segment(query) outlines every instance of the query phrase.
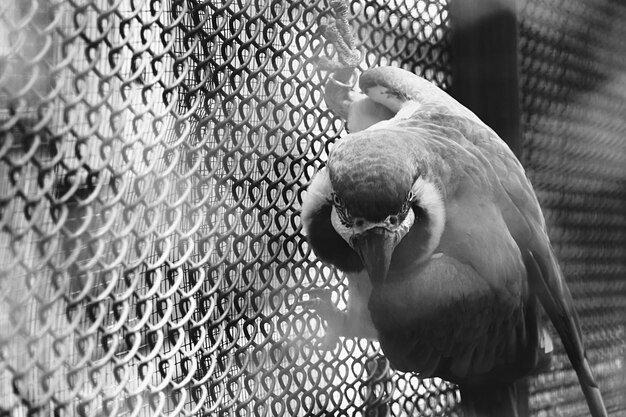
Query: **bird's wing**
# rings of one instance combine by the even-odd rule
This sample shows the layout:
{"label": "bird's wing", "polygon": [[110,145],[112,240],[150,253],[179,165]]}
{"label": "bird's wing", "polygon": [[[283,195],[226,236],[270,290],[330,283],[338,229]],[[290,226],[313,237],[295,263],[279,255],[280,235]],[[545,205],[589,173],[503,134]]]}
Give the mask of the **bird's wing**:
{"label": "bird's wing", "polygon": [[551,249],[548,246],[548,253],[541,253],[543,249],[539,251],[527,249],[523,252],[528,271],[529,282],[533,291],[538,297],[560,336],[568,356],[576,372],[591,413],[592,417],[607,417],[607,412],[601,394],[587,359],[582,340],[582,335],[576,312],[573,306],[573,301]]}
{"label": "bird's wing", "polygon": [[[526,267],[530,291],[537,296],[553,324],[562,341],[568,356],[578,376],[582,388],[594,417],[606,415],[605,407],[587,359],[584,347],[582,333],[572,297],[549,241],[541,208],[530,183],[517,159],[500,138],[489,128],[473,124],[465,134],[480,152],[486,161],[494,170],[497,183],[494,188],[496,200],[508,229],[520,250]],[[474,123],[467,121],[467,126]]]}
{"label": "bird's wing", "polygon": [[[524,262],[531,294],[535,294],[546,311],[562,341],[569,358],[577,374],[593,416],[598,417],[606,415],[605,407],[585,354],[582,333],[572,297],[550,244],[545,225],[545,221],[538,201],[533,189],[520,163],[512,152],[497,134],[476,117],[469,117],[467,109],[459,110],[456,102],[437,99],[427,103],[422,111],[413,112],[407,120],[397,121],[404,125],[413,125],[432,130],[433,138],[442,135],[459,144],[476,158],[480,166],[492,171],[490,176],[493,180],[490,189],[504,221],[505,226],[518,247]],[[444,93],[436,88],[433,94]],[[445,103],[441,107],[435,103]]]}
{"label": "bird's wing", "polygon": [[479,120],[474,114],[436,86],[428,81],[408,71],[394,67],[376,67],[366,71],[360,76],[359,83],[362,93],[353,91],[351,86],[332,79],[326,85],[324,94],[329,107],[347,121],[347,128],[351,133],[363,130],[375,125],[379,128],[386,126],[385,121],[409,118],[414,112],[426,109],[430,111],[438,107],[449,109],[470,119]]}
{"label": "bird's wing", "polygon": [[385,106],[371,99],[365,94],[353,91],[352,86],[338,81],[331,77],[325,85],[324,96],[327,106],[336,114],[343,118],[346,122],[347,130],[351,133],[357,132],[365,129],[381,121],[391,119],[395,114]]}
{"label": "bird's wing", "polygon": [[[536,295],[549,317],[561,339],[573,367],[576,372],[593,417],[603,417],[607,415],[601,395],[587,359],[584,347],[582,333],[572,297],[549,241],[542,212],[534,191],[521,165],[510,149],[506,145],[493,131],[481,122],[477,122],[450,111],[450,116],[439,116],[438,122],[461,133],[467,141],[457,140],[488,169],[493,171],[493,183],[491,187],[494,200],[501,214],[505,226],[518,247],[526,269],[530,293]],[[424,120],[424,115],[417,114],[414,118]]]}
{"label": "bird's wing", "polygon": [[371,100],[384,106],[394,114],[395,119],[408,118],[417,111],[432,111],[438,108],[453,112],[473,120],[480,120],[474,114],[437,86],[423,78],[403,69],[394,67],[377,67],[364,71],[359,80],[359,85],[361,89]]}

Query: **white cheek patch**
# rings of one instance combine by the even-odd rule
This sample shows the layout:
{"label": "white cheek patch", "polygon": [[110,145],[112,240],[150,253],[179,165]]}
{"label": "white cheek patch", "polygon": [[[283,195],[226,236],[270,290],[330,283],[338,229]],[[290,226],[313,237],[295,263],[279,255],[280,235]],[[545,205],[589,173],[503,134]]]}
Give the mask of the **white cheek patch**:
{"label": "white cheek patch", "polygon": [[301,210],[302,215],[301,219],[303,226],[303,233],[307,236],[315,214],[320,208],[328,205],[331,199],[332,191],[329,175],[325,167],[316,174],[308,188],[304,193]]}
{"label": "white cheek patch", "polygon": [[420,176],[412,186],[412,193],[416,196],[416,200],[421,208],[425,210],[429,218],[429,229],[431,234],[424,257],[429,257],[435,250],[439,244],[445,225],[445,207],[441,193],[434,184],[425,180]]}
{"label": "white cheek patch", "polygon": [[332,187],[328,171],[326,167],[324,167],[316,173],[311,183],[307,189],[306,193],[319,199],[326,200],[330,200],[332,192]]}

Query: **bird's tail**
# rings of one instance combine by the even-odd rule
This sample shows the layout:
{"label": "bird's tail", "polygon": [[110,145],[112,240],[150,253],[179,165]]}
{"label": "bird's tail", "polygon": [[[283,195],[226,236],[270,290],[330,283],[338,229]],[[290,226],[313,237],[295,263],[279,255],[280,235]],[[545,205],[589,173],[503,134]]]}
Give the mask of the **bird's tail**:
{"label": "bird's tail", "polygon": [[469,385],[460,385],[461,401],[461,407],[464,417],[528,417],[528,381],[524,378],[515,383],[509,384]]}

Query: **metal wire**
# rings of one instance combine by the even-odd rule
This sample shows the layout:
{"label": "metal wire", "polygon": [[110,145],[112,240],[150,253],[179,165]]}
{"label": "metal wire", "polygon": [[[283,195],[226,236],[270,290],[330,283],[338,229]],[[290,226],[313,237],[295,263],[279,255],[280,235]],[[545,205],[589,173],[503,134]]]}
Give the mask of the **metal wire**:
{"label": "metal wire", "polygon": [[[393,371],[374,342],[346,339],[330,352],[316,346],[326,327],[317,316],[298,307],[300,293],[327,287],[338,306],[345,307],[348,294],[339,273],[318,263],[302,237],[299,220],[300,193],[323,163],[344,125],[326,108],[321,94],[326,75],[316,70],[316,59],[334,53],[319,35],[331,12],[323,0],[172,0],[3,0],[0,4],[0,326],[0,415],[239,415],[426,415],[457,415],[458,393],[451,384]],[[626,8],[613,0],[519,2],[521,85],[524,128],[523,161],[544,205],[552,238],[580,309],[590,357],[612,415],[624,414],[626,315],[626,157],[623,23]],[[411,70],[447,89],[451,81],[447,0],[353,1],[349,12],[364,55],[362,68],[391,64]],[[558,345],[553,370],[533,380],[531,400],[533,415],[586,415],[585,405],[566,357]]]}
{"label": "metal wire", "polygon": [[[301,191],[325,159],[343,124],[324,107],[322,93],[324,77],[313,64],[317,56],[333,54],[318,35],[329,13],[324,1],[200,1],[118,0],[67,1],[9,0],[0,4],[0,253],[0,415],[82,415],[443,415],[454,409],[459,396],[449,383],[393,372],[374,342],[347,340],[330,353],[314,346],[326,324],[297,306],[302,290],[330,287],[338,304],[345,304],[346,292],[340,276],[314,259],[300,232],[299,211]],[[450,82],[445,1],[393,1],[353,3],[350,11],[366,52],[364,65],[395,64],[427,76],[444,87]]]}

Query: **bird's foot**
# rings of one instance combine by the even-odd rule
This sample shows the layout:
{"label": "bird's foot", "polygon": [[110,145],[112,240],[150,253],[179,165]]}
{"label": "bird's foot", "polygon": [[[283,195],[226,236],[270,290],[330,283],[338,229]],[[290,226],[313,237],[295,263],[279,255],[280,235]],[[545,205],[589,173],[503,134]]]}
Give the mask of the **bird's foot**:
{"label": "bird's foot", "polygon": [[305,298],[300,300],[299,305],[318,315],[327,324],[326,333],[318,344],[318,347],[326,350],[330,350],[334,349],[339,341],[339,337],[344,333],[347,314],[336,306],[332,301],[332,291],[328,289],[314,289],[303,292]]}
{"label": "bird's foot", "polygon": [[326,57],[319,58],[318,63],[320,69],[333,72],[337,81],[346,82],[351,78],[354,71],[359,65],[361,61],[361,55],[357,47],[357,42],[352,29],[349,23],[349,4],[344,0],[331,0],[330,4],[333,16],[329,18],[327,24],[321,26],[324,36],[334,47],[337,53],[336,60],[332,60]]}

